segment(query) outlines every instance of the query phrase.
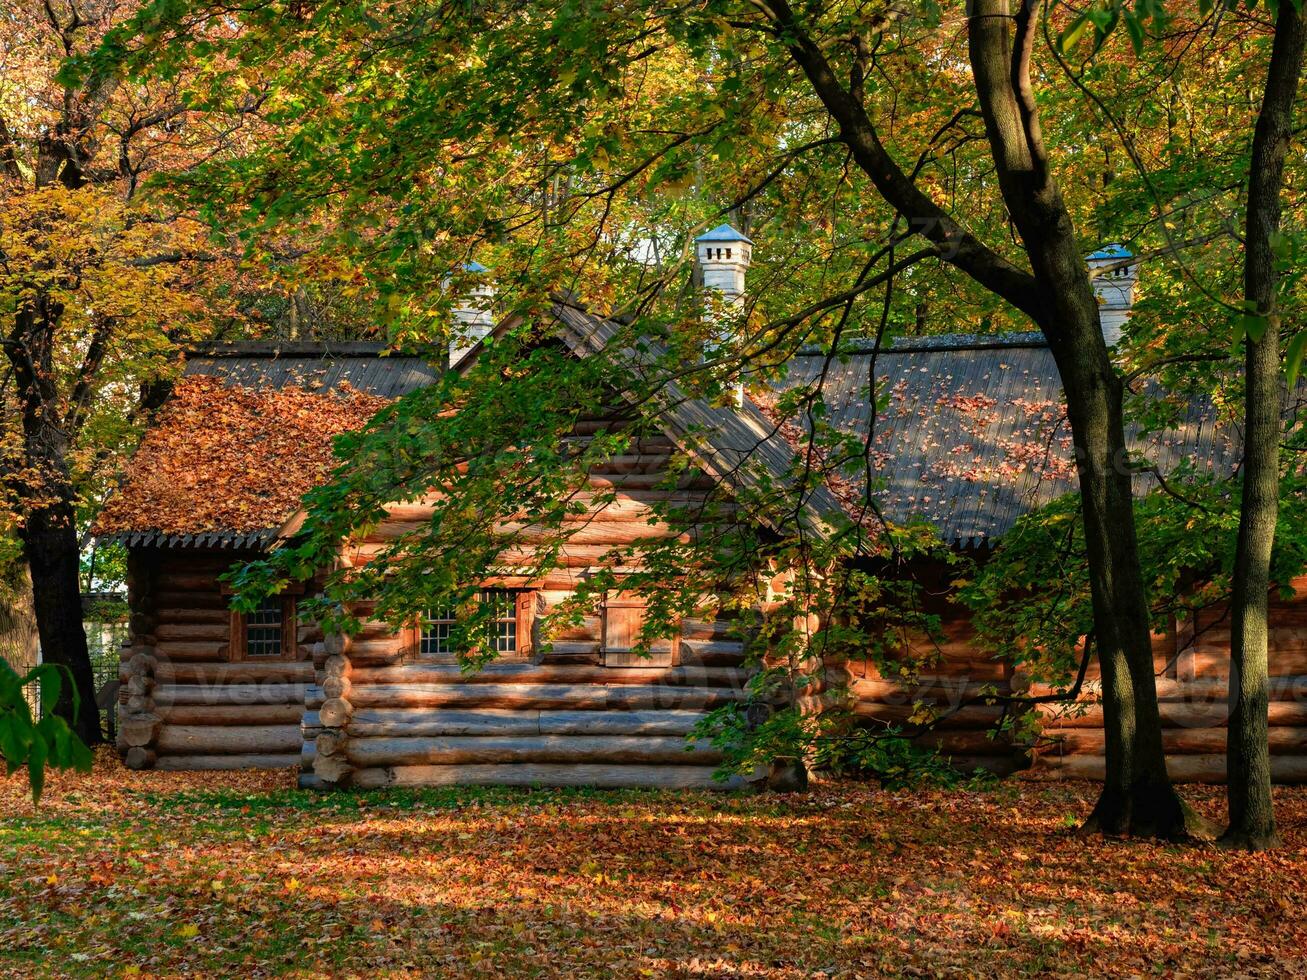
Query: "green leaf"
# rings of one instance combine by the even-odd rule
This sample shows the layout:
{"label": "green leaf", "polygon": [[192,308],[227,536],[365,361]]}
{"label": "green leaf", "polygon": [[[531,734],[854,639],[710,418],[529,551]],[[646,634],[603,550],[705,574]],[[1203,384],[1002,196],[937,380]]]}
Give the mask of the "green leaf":
{"label": "green leaf", "polygon": [[41,715],[49,715],[55,710],[62,688],[62,678],[60,672],[56,669],[46,669],[42,667],[32,671],[32,676],[39,681]]}
{"label": "green leaf", "polygon": [[1086,14],[1080,14],[1071,23],[1057,38],[1056,43],[1059,53],[1065,57],[1079,42],[1087,29],[1091,26],[1091,22]]}
{"label": "green leaf", "polygon": [[1297,333],[1288,344],[1285,368],[1287,383],[1290,389],[1295,387],[1299,378],[1304,357],[1307,353],[1307,329]]}
{"label": "green leaf", "polygon": [[1145,41],[1145,30],[1141,18],[1131,13],[1125,13],[1124,22],[1136,55],[1142,54]]}
{"label": "green leaf", "polygon": [[1233,323],[1232,338],[1232,345],[1237,347],[1246,337],[1254,342],[1259,341],[1267,328],[1268,322],[1266,317],[1255,313],[1245,312],[1236,316]]}

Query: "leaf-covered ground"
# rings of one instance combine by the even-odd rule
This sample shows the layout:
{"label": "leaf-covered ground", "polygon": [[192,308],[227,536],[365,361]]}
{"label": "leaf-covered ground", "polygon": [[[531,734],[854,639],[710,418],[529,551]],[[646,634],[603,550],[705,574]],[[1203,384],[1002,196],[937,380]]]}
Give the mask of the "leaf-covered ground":
{"label": "leaf-covered ground", "polygon": [[[321,796],[295,791],[289,774],[130,774],[103,753],[92,776],[59,775],[35,811],[17,778],[0,781],[0,964],[7,974],[224,975],[748,976],[1023,975],[1307,976],[1307,789],[1281,789],[1277,797],[1286,847],[1271,856],[1247,856],[1208,849],[1080,840],[1068,831],[1094,792],[1089,784],[1005,784],[989,789],[890,793],[857,783],[828,786],[802,797],[623,792],[450,790]],[[1218,788],[1189,788],[1186,795],[1211,817],[1222,811]]]}

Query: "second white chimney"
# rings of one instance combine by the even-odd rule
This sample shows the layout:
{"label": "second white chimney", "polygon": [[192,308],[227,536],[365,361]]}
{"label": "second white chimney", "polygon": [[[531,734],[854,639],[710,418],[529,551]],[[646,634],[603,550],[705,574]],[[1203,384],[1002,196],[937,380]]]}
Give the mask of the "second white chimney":
{"label": "second white chimney", "polygon": [[1095,294],[1098,299],[1100,324],[1107,347],[1114,347],[1122,338],[1125,325],[1134,301],[1134,291],[1138,278],[1138,266],[1132,261],[1133,254],[1119,244],[1110,244],[1088,255],[1087,261]]}
{"label": "second white chimney", "polygon": [[471,290],[458,296],[452,311],[453,321],[449,349],[449,367],[455,367],[495,327],[492,307],[495,293],[487,275],[488,270],[477,261],[469,261],[463,268],[464,273],[475,278],[475,284]]}

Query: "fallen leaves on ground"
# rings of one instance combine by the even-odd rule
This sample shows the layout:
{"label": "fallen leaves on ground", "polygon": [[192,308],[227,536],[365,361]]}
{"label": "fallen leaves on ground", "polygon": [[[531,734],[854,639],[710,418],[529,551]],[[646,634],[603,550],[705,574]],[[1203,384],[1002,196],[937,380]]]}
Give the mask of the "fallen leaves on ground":
{"label": "fallen leaves on ground", "polygon": [[[824,785],[805,797],[698,793],[461,789],[322,795],[295,790],[291,773],[132,773],[102,751],[92,775],[58,774],[35,810],[18,775],[0,783],[0,946],[8,973],[51,975],[417,975],[794,977],[1079,975],[1262,976],[1307,975],[1307,788],[1276,790],[1285,848],[1266,856],[1229,853],[1214,849],[1077,838],[1070,829],[1092,801],[1094,785],[1007,783],[981,789],[888,792],[854,782]],[[1219,787],[1186,787],[1185,796],[1210,818],[1223,810]]]}

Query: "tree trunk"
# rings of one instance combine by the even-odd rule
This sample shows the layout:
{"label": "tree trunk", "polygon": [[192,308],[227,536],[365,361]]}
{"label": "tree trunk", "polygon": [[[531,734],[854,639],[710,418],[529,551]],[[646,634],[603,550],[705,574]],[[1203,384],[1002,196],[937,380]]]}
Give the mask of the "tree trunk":
{"label": "tree trunk", "polygon": [[72,728],[86,744],[93,745],[101,740],[98,712],[86,635],[82,624],[78,543],[72,508],[65,499],[27,513],[21,534],[33,584],[34,604],[43,661],[66,667],[77,692],[80,703],[74,720],[73,699],[67,676],[55,710],[58,715],[68,720]]}
{"label": "tree trunk", "polygon": [[1106,778],[1099,800],[1084,827],[1085,831],[1178,839],[1207,831],[1200,820],[1181,802],[1167,775],[1153,666],[1149,612],[1137,545],[1133,513],[1132,474],[1125,440],[1122,407],[1123,385],[1104,340],[1096,301],[1069,213],[1053,174],[1043,138],[1029,70],[1037,29],[1038,8],[1025,3],[1012,15],[1007,0],[973,0],[968,21],[969,58],[1002,195],[1021,237],[1041,297],[1035,319],[1050,344],[1063,385],[1076,454],[1097,645],[1103,678]]}
{"label": "tree trunk", "polygon": [[[1080,325],[1058,356],[1075,444],[1095,625],[1095,642],[1102,671],[1106,772],[1100,798],[1082,829],[1087,832],[1180,838],[1203,831],[1203,827],[1176,794],[1167,775],[1155,681],[1148,609],[1137,550],[1130,471],[1124,436],[1121,381],[1109,362],[1095,311],[1088,324]],[[1096,346],[1085,334],[1091,330],[1098,337]]]}
{"label": "tree trunk", "polygon": [[1277,275],[1272,241],[1280,226],[1281,190],[1307,31],[1302,14],[1289,2],[1281,5],[1261,110],[1255,128],[1250,164],[1245,243],[1245,300],[1261,319],[1261,336],[1248,335],[1245,344],[1245,438],[1240,523],[1235,560],[1232,602],[1229,733],[1227,743],[1227,782],[1229,825],[1221,840],[1228,846],[1259,850],[1278,845],[1272,801],[1268,729],[1268,609],[1271,557],[1278,513],[1281,418],[1279,320],[1276,310]]}
{"label": "tree trunk", "polygon": [[89,746],[101,741],[92,670],[82,618],[80,584],[80,548],[75,521],[74,494],[68,460],[70,439],[63,428],[54,385],[53,356],[55,329],[63,312],[62,305],[45,295],[37,297],[16,313],[13,330],[3,345],[10,361],[21,408],[26,471],[12,486],[23,510],[19,532],[31,576],[42,661],[66,667],[81,702],[74,718],[73,695],[67,676],[55,710]]}

